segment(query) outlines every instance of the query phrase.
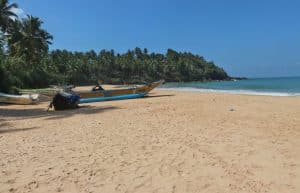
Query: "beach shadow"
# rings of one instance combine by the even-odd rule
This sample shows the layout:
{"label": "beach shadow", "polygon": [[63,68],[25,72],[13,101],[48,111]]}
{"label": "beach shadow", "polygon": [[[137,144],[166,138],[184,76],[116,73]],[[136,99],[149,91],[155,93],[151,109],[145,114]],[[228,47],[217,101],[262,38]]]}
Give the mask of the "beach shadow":
{"label": "beach shadow", "polygon": [[12,106],[14,104],[4,103],[0,103],[0,106]]}
{"label": "beach shadow", "polygon": [[10,133],[24,131],[32,130],[37,129],[38,129],[38,127],[22,128],[17,129],[15,128],[9,128],[10,126],[10,124],[2,121],[4,121],[5,120],[1,119],[2,122],[0,123],[0,136],[1,134]]}
{"label": "beach shadow", "polygon": [[143,98],[154,98],[159,97],[157,98],[164,97],[171,97],[176,95],[173,94],[167,94],[163,95],[148,95]]}
{"label": "beach shadow", "polygon": [[2,108],[0,110],[0,117],[5,118],[9,118],[11,121],[11,118],[20,119],[44,118],[50,119],[58,119],[67,118],[75,115],[82,114],[89,114],[102,113],[110,110],[114,110],[119,109],[118,107],[108,106],[101,107],[97,107],[85,105],[86,106],[81,106],[80,108],[67,110],[59,111],[48,111],[47,112],[45,108],[34,108],[22,109]]}
{"label": "beach shadow", "polygon": [[48,120],[59,119],[74,116],[72,115],[85,114],[85,115],[92,114],[103,113],[107,111],[120,109],[119,107],[109,106],[102,107],[98,107],[86,105],[82,106],[78,107],[80,108],[67,110],[59,111],[50,111],[51,114],[52,112],[52,116],[50,116],[47,118]]}
{"label": "beach shadow", "polygon": [[2,127],[6,127],[10,124],[3,122],[6,120],[0,119],[1,123],[0,121],[0,130]]}
{"label": "beach shadow", "polygon": [[39,128],[37,127],[24,128],[18,129],[11,129],[7,128],[3,129],[0,127],[0,134],[11,133],[17,132],[26,131],[37,129]]}

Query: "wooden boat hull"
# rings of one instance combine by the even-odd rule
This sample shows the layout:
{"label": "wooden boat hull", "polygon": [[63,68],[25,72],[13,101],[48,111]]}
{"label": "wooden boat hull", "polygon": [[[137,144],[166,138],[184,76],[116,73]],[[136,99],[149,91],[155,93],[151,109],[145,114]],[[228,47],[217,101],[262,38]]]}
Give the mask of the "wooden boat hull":
{"label": "wooden boat hull", "polygon": [[54,85],[50,85],[50,88],[33,89],[21,89],[21,94],[37,94],[45,96],[51,98],[53,98],[58,92],[63,91],[67,92],[71,90],[71,89],[75,87],[72,85],[60,86]]}
{"label": "wooden boat hull", "polygon": [[122,89],[106,90],[93,91],[77,92],[77,94],[79,94],[81,98],[81,99],[90,98],[102,98],[119,96],[124,95],[129,95],[136,96],[133,94],[137,94],[146,93],[143,95],[145,95],[155,88],[162,84],[164,81],[162,80],[160,81],[155,82],[145,85],[141,86],[137,86],[129,88]]}
{"label": "wooden boat hull", "polygon": [[38,101],[38,96],[37,94],[31,95],[12,95],[8,94],[0,93],[0,103],[17,104],[23,105],[36,104]]}
{"label": "wooden boat hull", "polygon": [[47,97],[52,98],[58,93],[56,92],[62,91],[62,89],[52,88],[48,88],[44,89],[23,89],[21,90],[21,94],[39,94]]}

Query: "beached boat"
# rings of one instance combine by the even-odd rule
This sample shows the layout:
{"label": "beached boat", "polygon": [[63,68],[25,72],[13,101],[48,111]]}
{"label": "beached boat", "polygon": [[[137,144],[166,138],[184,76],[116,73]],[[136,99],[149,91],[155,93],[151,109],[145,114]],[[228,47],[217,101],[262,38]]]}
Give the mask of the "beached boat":
{"label": "beached boat", "polygon": [[30,94],[18,95],[14,95],[2,93],[0,93],[0,103],[18,104],[25,105],[30,104],[34,104],[38,102],[38,99],[39,95],[37,94]]}
{"label": "beached boat", "polygon": [[133,86],[128,88],[115,89],[111,90],[102,90],[84,91],[78,92],[76,93],[80,95],[80,103],[98,102],[102,101],[117,100],[129,99],[138,98],[144,97],[146,95],[152,90],[160,85],[165,81],[162,80],[160,81],[154,82],[149,84],[137,86]]}
{"label": "beached boat", "polygon": [[[55,87],[43,89],[25,89],[21,90],[21,93],[24,94],[31,95],[35,94],[39,94],[42,96],[47,96],[48,100],[54,97],[59,91],[63,91],[71,93],[75,93],[80,95],[80,103],[98,102],[102,101],[117,100],[127,99],[138,98],[142,97],[148,94],[151,90],[160,85],[165,81],[161,80],[160,81],[154,82],[149,84],[136,86],[131,86],[124,88],[113,89],[103,90],[99,90],[95,89],[96,87],[93,89],[89,91],[74,91],[70,89],[74,88],[70,86],[60,87]],[[46,100],[45,98],[41,97],[42,100]]]}
{"label": "beached boat", "polygon": [[59,91],[65,91],[67,92],[71,90],[71,89],[75,87],[73,85],[61,86],[54,85],[50,85],[50,88],[34,89],[21,89],[21,94],[38,94],[49,97],[49,98],[53,98]]}

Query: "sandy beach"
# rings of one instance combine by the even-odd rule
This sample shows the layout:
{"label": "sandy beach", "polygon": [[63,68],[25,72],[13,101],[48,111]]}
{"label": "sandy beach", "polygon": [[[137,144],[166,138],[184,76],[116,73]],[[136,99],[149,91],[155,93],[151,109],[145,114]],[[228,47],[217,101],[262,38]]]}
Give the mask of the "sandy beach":
{"label": "sandy beach", "polygon": [[183,193],[187,192],[228,193],[238,192],[275,193],[300,193],[300,97],[287,97],[255,96],[154,90],[149,97],[133,100],[104,102],[81,105],[80,109],[56,112],[54,111],[46,112],[47,103],[29,106],[15,105],[0,105],[0,193],[17,192],[28,192],[40,193],[47,192],[77,192],[112,193],[116,192],[131,193]]}

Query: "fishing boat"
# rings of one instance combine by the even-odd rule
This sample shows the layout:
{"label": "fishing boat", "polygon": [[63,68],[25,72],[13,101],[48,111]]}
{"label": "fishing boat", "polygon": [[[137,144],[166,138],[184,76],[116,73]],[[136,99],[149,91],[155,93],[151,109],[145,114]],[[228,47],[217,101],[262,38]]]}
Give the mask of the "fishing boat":
{"label": "fishing boat", "polygon": [[71,89],[75,87],[72,85],[60,86],[54,85],[50,85],[50,88],[33,89],[21,89],[20,92],[22,94],[37,94],[45,96],[49,98],[49,99],[54,97],[59,91],[65,91],[67,92],[71,90]]}
{"label": "fishing boat", "polygon": [[130,99],[143,97],[149,93],[152,90],[160,85],[165,81],[161,80],[160,81],[149,83],[151,84],[139,85],[135,85],[131,86],[105,90],[100,86],[96,86],[92,89],[88,91],[73,91],[74,86],[70,85],[71,86],[51,86],[51,88],[39,89],[22,89],[21,92],[23,94],[31,95],[35,94],[39,94],[41,96],[45,96],[48,98],[40,97],[40,100],[47,100],[51,99],[59,92],[64,91],[70,93],[74,93],[80,95],[80,103],[98,102],[103,101],[115,100]]}
{"label": "fishing boat", "polygon": [[23,105],[34,104],[38,102],[38,99],[39,95],[37,94],[32,94],[14,95],[2,93],[0,93],[0,103],[18,104]]}
{"label": "fishing boat", "polygon": [[155,82],[149,84],[137,86],[132,86],[132,87],[116,89],[108,90],[103,90],[100,86],[101,90],[96,87],[91,91],[87,91],[75,92],[80,95],[80,103],[100,102],[101,101],[119,100],[128,99],[139,98],[143,97],[149,93],[152,90],[160,85],[165,81],[162,80]]}

